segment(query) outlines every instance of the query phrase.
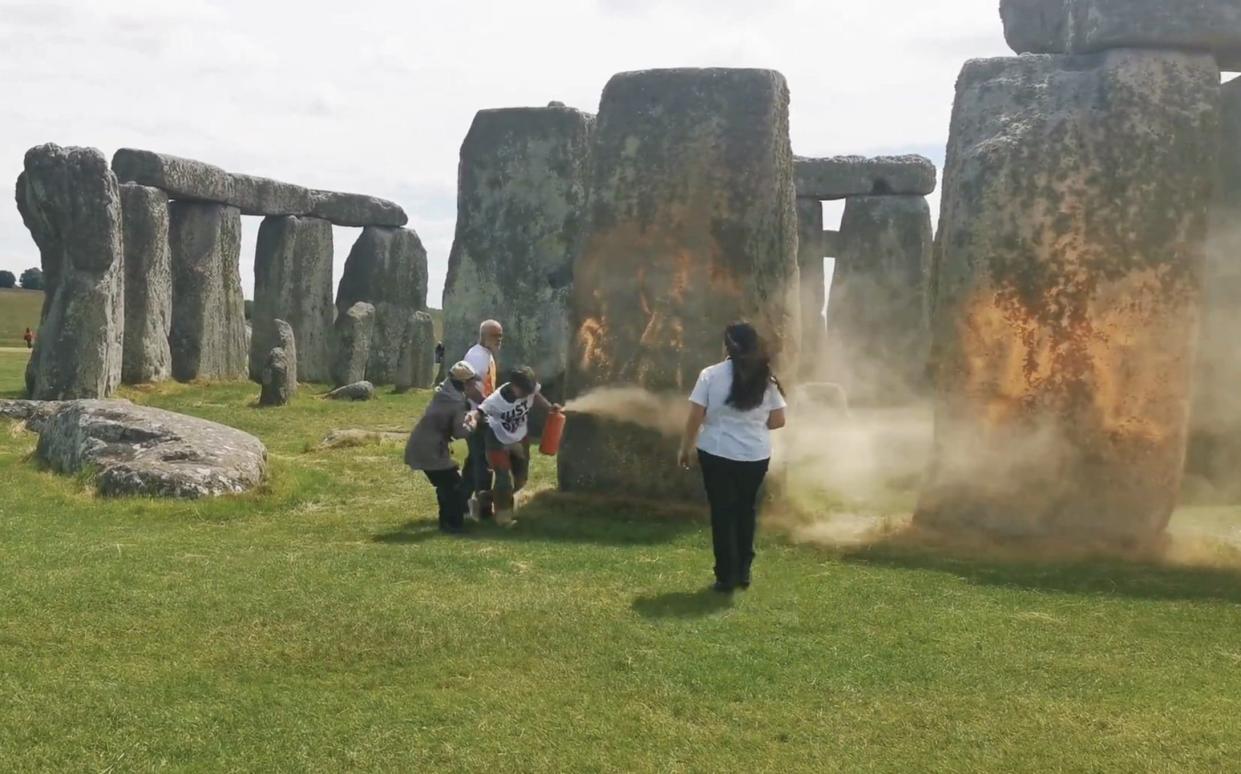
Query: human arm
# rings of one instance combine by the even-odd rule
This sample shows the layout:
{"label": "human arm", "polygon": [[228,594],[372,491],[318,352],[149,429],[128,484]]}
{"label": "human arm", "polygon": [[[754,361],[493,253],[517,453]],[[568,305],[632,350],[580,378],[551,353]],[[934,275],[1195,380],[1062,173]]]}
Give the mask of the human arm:
{"label": "human arm", "polygon": [[563,409],[563,405],[551,403],[541,392],[536,392],[533,397],[533,402],[537,405],[553,413],[560,413]]}
{"label": "human arm", "polygon": [[686,470],[690,469],[692,453],[697,441],[698,435],[706,415],[706,408],[696,403],[691,402],[682,438],[680,450],[678,456],[678,463],[681,468]]}
{"label": "human arm", "polygon": [[784,408],[773,410],[769,413],[767,424],[768,430],[776,430],[786,427],[787,421],[785,409]]}
{"label": "human arm", "polygon": [[765,400],[765,404],[769,411],[766,427],[770,430],[777,430],[785,427],[787,423],[786,411],[787,404],[779,384],[774,381],[769,385]]}

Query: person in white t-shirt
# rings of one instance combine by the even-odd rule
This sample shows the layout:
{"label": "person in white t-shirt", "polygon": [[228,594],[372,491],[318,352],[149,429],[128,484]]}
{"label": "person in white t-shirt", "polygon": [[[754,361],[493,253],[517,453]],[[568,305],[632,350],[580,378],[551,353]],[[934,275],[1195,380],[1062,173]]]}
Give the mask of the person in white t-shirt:
{"label": "person in white t-shirt", "polygon": [[690,397],[691,405],[678,460],[681,467],[689,470],[692,451],[695,446],[710,506],[716,581],[713,588],[723,593],[750,586],[756,528],[758,495],[768,470],[771,454],[771,431],[784,427],[786,403],[779,383],[772,372],[769,358],[757,331],[749,323],[739,322],[729,325],[724,334],[727,359],[702,371]]}
{"label": "person in white t-shirt", "polygon": [[485,439],[487,459],[494,474],[491,496],[496,524],[511,526],[514,494],[522,489],[527,481],[529,469],[529,450],[528,419],[532,405],[540,405],[553,412],[561,411],[561,406],[550,404],[540,392],[541,388],[532,369],[522,366],[510,372],[508,381],[484,400],[479,409],[485,421]]}
{"label": "person in white t-shirt", "polygon": [[[494,320],[487,320],[480,324],[478,342],[465,353],[463,360],[473,368],[478,377],[465,387],[471,410],[477,410],[482,402],[493,393],[497,380],[497,357],[502,349],[504,333],[502,325]],[[479,423],[478,428],[467,438],[467,455],[462,474],[463,496],[467,499],[470,516],[474,519],[491,518],[492,506],[489,499],[492,486],[492,472],[487,461],[483,423]]]}

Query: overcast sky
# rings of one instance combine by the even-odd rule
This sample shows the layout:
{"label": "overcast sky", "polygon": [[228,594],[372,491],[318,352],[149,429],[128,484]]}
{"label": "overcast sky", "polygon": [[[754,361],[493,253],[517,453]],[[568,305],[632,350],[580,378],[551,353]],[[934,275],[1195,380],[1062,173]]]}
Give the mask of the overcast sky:
{"label": "overcast sky", "polygon": [[[262,0],[0,0],[0,183],[0,267],[16,272],[38,264],[38,254],[13,205],[12,190],[26,148],[45,142],[98,147],[109,156],[120,146],[140,147],[199,159],[230,169],[317,187],[368,193],[400,202],[428,249],[431,275],[430,306],[438,307],[453,233],[458,149],[476,110],[486,108],[544,104],[553,99],[595,113],[602,87],[615,72],[658,67],[725,66],[776,68],[787,76],[792,94],[792,141],[798,155],[923,153],[941,166],[956,76],[966,58],[1007,54],[995,0],[468,0],[372,0],[273,2]],[[250,296],[257,218],[245,218],[242,282]],[[337,228],[335,234],[337,279],[356,230]]]}

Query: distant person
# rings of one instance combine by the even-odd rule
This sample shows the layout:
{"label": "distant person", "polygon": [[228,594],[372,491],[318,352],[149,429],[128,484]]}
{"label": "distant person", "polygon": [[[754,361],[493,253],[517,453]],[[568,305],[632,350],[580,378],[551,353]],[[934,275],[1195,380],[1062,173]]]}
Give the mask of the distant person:
{"label": "distant person", "polygon": [[550,404],[541,393],[541,388],[532,369],[523,367],[512,370],[507,381],[482,402],[480,409],[485,425],[485,439],[487,458],[494,473],[494,482],[491,494],[496,524],[507,527],[513,523],[514,494],[523,488],[528,479],[530,454],[529,449],[528,420],[531,407],[536,404],[552,412],[560,412],[561,406]]}
{"label": "distant person", "polygon": [[739,321],[728,326],[723,337],[727,359],[702,371],[690,397],[690,410],[677,462],[688,471],[695,446],[710,506],[716,582],[712,588],[722,594],[750,587],[756,527],[758,495],[768,470],[772,448],[770,431],[786,426],[786,404],[780,384],[772,372],[768,354],[754,326]]}
{"label": "distant person", "polygon": [[[465,353],[463,360],[471,365],[478,377],[467,386],[466,392],[470,399],[472,409],[478,409],[481,404],[495,389],[497,378],[497,357],[503,345],[503,327],[496,320],[487,320],[480,324],[478,342]],[[484,427],[482,423],[468,438],[468,453],[463,474],[462,486],[468,498],[470,516],[475,519],[491,519],[493,509],[490,500],[490,491],[492,487],[492,474],[487,461]]]}
{"label": "distant person", "polygon": [[454,439],[465,438],[473,432],[476,416],[470,409],[469,400],[465,392],[467,385],[478,376],[469,363],[459,362],[450,369],[448,378],[438,386],[422,417],[412,431],[405,449],[405,462],[411,469],[423,472],[436,490],[439,529],[447,533],[461,533],[464,529],[464,517],[467,506],[467,496],[462,487],[459,469],[451,454],[451,444]]}
{"label": "distant person", "polygon": [[28,350],[32,349],[33,346],[34,334],[31,328],[27,327],[24,332],[23,339],[24,340]]}

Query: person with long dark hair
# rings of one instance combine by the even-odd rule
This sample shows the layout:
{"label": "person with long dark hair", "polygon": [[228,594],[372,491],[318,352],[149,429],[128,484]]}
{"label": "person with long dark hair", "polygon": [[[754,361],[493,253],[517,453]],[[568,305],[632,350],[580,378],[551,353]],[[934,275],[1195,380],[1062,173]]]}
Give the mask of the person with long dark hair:
{"label": "person with long dark hair", "polygon": [[786,404],[781,387],[771,368],[770,358],[756,329],[746,322],[735,322],[727,327],[724,336],[725,360],[702,371],[690,397],[690,409],[677,462],[688,471],[695,446],[710,506],[716,581],[712,589],[725,593],[750,587],[757,516],[757,498],[768,470],[771,454],[771,431],[784,427]]}

